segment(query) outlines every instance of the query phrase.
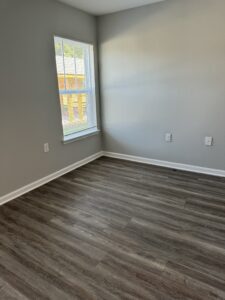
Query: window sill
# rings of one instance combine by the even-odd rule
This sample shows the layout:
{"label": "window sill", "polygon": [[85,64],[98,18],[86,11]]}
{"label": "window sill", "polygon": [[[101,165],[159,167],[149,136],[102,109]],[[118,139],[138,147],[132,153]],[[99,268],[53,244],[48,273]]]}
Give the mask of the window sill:
{"label": "window sill", "polygon": [[84,139],[88,137],[96,135],[100,133],[100,130],[97,128],[94,128],[85,130],[84,131],[69,135],[63,138],[63,143],[66,144],[74,142],[79,140]]}

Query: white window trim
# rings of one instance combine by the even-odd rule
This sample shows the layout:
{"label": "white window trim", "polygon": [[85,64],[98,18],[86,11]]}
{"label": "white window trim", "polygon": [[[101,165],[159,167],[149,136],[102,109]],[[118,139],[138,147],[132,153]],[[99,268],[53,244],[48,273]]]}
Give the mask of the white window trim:
{"label": "white window trim", "polygon": [[101,130],[96,127],[95,127],[88,129],[72,134],[63,137],[63,144],[65,144],[72,143],[72,142],[87,138],[88,137],[89,137],[100,134]]}
{"label": "white window trim", "polygon": [[[92,55],[94,56],[92,57],[93,63],[93,68],[91,68],[91,72],[88,77],[89,83],[89,85],[93,87],[92,88],[91,90],[87,89],[88,90],[79,90],[79,93],[86,92],[93,95],[92,96],[94,100],[94,108],[93,106],[94,111],[93,115],[95,119],[96,126],[91,128],[86,129],[78,132],[67,135],[63,135],[63,141],[62,139],[63,144],[67,144],[96,135],[100,134],[101,130],[98,127],[97,106],[96,84],[95,71],[96,66],[95,63],[95,47],[93,43],[86,42],[77,40],[74,40],[70,38],[63,37],[56,35],[54,35],[54,39],[55,38],[67,39],[75,42],[81,44],[88,45],[92,46],[93,50]],[[90,56],[88,56],[88,63],[86,59],[85,64],[85,68],[87,67],[87,63],[90,64]],[[57,71],[56,74],[58,76]],[[63,127],[62,125],[62,129],[63,131]],[[61,117],[62,119],[62,114]]]}

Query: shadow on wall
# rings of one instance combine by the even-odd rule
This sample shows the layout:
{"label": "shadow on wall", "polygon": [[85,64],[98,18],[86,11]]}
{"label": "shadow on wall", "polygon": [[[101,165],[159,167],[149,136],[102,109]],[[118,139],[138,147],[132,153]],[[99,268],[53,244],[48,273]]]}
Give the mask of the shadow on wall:
{"label": "shadow on wall", "polygon": [[[204,25],[204,17],[208,14],[208,10],[210,10],[212,14],[212,25],[215,25],[215,15],[219,10],[223,15],[224,7],[224,0],[207,1],[207,6],[205,0],[192,1],[182,0],[164,0],[166,1],[151,4],[144,6],[115,13],[103,16],[99,18],[99,29],[101,37],[101,44],[102,44],[124,35],[127,36],[130,32],[142,30],[146,23],[146,33],[153,28],[159,32],[157,33],[163,32],[172,25],[179,30],[185,29],[185,28],[190,22],[189,16],[194,17],[199,20],[199,25]],[[112,18],[114,21],[114,26],[107,28],[107,35],[104,34],[104,27]],[[121,26],[116,26],[118,20],[121,25],[121,20],[124,16],[124,21]],[[165,18],[171,17],[170,22],[171,23],[165,22]],[[208,34],[209,39],[213,37]],[[104,21],[104,26],[100,26]],[[184,32],[184,35],[188,34],[188,32]],[[167,36],[168,40],[171,36]],[[126,17],[129,13],[129,18]],[[183,25],[184,27],[179,27]]]}
{"label": "shadow on wall", "polygon": [[[225,4],[224,0],[168,0],[163,2],[106,16],[100,18],[100,51],[101,85],[104,139],[105,149],[109,151],[134,155],[218,169],[223,168],[225,142],[223,129],[225,108],[224,100],[225,90],[224,80],[225,76],[225,48],[224,31],[225,21],[224,16]],[[169,147],[163,140],[165,132],[172,132],[176,139]],[[204,136],[214,136],[215,144],[211,149],[204,146]]]}
{"label": "shadow on wall", "polygon": [[[150,18],[153,20],[162,14],[163,7],[165,3],[158,2],[158,3],[149,4],[151,5],[151,16],[145,6],[127,10],[120,12],[107,15],[103,16],[99,18],[99,28],[101,36],[101,44],[106,42],[123,35],[124,34],[126,35],[135,28],[137,28],[139,24],[143,24],[146,20]],[[120,21],[124,14],[125,16],[129,13],[130,18],[128,20],[126,17],[126,26],[114,26],[110,28],[107,28],[107,35],[104,35],[102,29],[101,25],[101,21],[105,23],[112,18],[115,22],[115,25],[118,18]],[[137,14],[137,10],[139,10],[140,14]],[[143,15],[143,17],[139,17],[139,15]],[[169,1],[171,0],[166,0]]]}

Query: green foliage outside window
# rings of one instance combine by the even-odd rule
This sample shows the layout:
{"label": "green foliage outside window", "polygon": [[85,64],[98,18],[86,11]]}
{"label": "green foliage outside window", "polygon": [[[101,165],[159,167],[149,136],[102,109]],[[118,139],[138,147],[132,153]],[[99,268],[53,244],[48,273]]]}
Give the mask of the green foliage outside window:
{"label": "green foliage outside window", "polygon": [[[80,47],[74,47],[68,44],[64,43],[64,56],[67,57],[74,57],[74,53],[75,55],[75,57],[82,59],[84,57],[84,53],[82,48]],[[57,57],[62,55],[62,47],[60,42],[56,43],[55,44],[55,49]]]}

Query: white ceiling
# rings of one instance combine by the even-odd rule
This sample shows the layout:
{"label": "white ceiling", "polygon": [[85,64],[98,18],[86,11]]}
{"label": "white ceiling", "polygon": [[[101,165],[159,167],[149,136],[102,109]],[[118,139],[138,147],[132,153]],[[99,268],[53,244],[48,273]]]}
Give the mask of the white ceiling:
{"label": "white ceiling", "polygon": [[145,5],[157,2],[166,1],[164,0],[57,0],[59,1],[67,4],[87,12],[91,14],[97,15],[101,15],[115,12],[128,9]]}

